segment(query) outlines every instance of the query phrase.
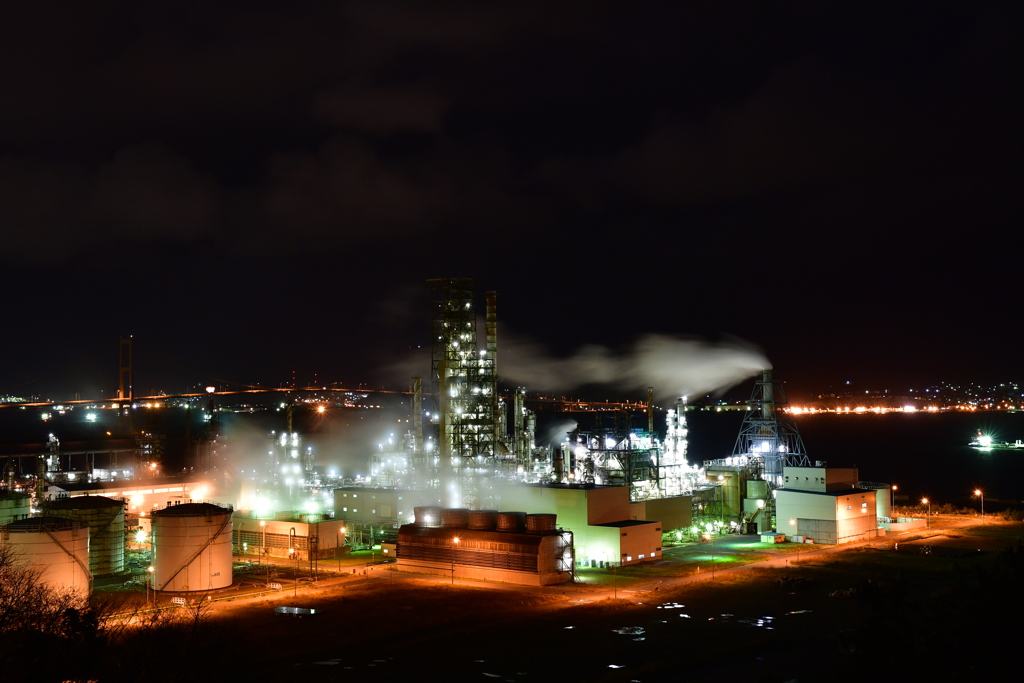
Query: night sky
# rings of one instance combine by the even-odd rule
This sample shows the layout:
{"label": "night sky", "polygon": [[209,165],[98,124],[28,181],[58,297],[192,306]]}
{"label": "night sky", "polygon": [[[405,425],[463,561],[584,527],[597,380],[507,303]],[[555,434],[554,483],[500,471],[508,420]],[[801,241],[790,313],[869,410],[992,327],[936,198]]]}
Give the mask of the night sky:
{"label": "night sky", "polygon": [[[109,397],[117,389],[118,338],[134,335],[137,393],[179,392],[195,385],[288,384],[403,385],[429,345],[428,277],[474,277],[479,293],[498,291],[499,369],[509,382],[568,394],[611,380],[610,398],[639,398],[649,383],[670,392],[709,389],[701,383],[666,387],[678,376],[734,361],[749,376],[764,357],[798,397],[841,385],[897,390],[947,381],[1024,381],[1020,334],[1024,47],[1022,11],[1010,3],[834,3],[626,3],[593,1],[574,3],[23,3],[0,11],[0,225],[5,287],[0,396]],[[680,366],[662,378],[651,356]]]}

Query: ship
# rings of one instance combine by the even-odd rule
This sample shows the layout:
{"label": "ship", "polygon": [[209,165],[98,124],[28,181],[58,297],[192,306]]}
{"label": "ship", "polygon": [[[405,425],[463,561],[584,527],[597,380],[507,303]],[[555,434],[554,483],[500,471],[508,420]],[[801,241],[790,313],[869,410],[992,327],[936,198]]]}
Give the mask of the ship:
{"label": "ship", "polygon": [[998,441],[991,436],[979,430],[975,436],[968,444],[969,447],[984,451],[992,450],[1015,449],[1024,449],[1024,441],[1018,439],[1012,443],[1005,441]]}

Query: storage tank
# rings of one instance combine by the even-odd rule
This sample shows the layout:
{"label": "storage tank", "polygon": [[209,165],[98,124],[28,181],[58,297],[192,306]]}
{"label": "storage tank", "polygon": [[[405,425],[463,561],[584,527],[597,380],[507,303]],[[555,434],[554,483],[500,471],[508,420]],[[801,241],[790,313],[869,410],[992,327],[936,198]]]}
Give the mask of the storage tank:
{"label": "storage tank", "polygon": [[526,512],[498,512],[496,519],[496,529],[499,531],[519,531],[523,529],[525,525],[525,520]]}
{"label": "storage tank", "polygon": [[91,591],[91,577],[88,566],[89,558],[89,528],[82,522],[61,517],[41,516],[14,521],[0,528],[3,541],[8,544],[29,564],[40,569],[42,581],[57,590],[68,589],[84,599]]}
{"label": "storage tank", "polygon": [[60,498],[46,504],[46,511],[48,515],[81,521],[88,526],[90,531],[89,554],[89,566],[91,574],[95,577],[107,576],[123,572],[125,568],[125,533],[124,518],[125,502],[102,496],[77,496],[66,498]]}
{"label": "storage tank", "polygon": [[445,528],[453,528],[462,529],[467,528],[469,516],[469,510],[462,508],[447,508],[442,510],[441,515],[441,526]]}
{"label": "storage tank", "polygon": [[525,517],[526,530],[529,532],[550,531],[556,529],[556,514],[548,513],[537,513],[535,514],[527,514]]}
{"label": "storage tank", "polygon": [[203,502],[174,505],[152,512],[153,572],[152,582],[155,589],[163,591],[206,591],[230,586],[232,582],[232,507]]}
{"label": "storage tank", "polygon": [[0,525],[6,524],[10,522],[30,516],[30,499],[28,494],[6,490],[0,490]]}
{"label": "storage tank", "polygon": [[415,523],[417,526],[434,528],[441,527],[441,508],[436,506],[421,506],[414,508]]}
{"label": "storage tank", "polygon": [[469,512],[468,519],[468,529],[475,530],[492,530],[495,528],[497,519],[497,511],[493,510],[475,510]]}

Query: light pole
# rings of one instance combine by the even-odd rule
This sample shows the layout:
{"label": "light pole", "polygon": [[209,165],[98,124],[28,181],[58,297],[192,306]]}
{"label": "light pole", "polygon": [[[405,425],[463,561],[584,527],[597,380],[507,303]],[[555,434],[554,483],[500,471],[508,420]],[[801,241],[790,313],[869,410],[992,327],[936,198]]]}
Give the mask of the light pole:
{"label": "light pole", "polygon": [[342,527],[339,529],[340,541],[338,548],[338,570],[340,575],[341,569],[341,560],[344,546],[346,542],[346,527]]}
{"label": "light pole", "polygon": [[460,540],[459,537],[455,536],[451,547],[451,585],[454,585],[454,565],[455,567],[454,556],[455,548],[458,544]]}
{"label": "light pole", "polygon": [[895,492],[899,486],[893,484],[891,488],[891,503],[890,518],[895,517],[894,512],[895,514]]}
{"label": "light pole", "polygon": [[930,499],[926,498],[923,498],[921,502],[929,507],[928,508],[928,518],[925,525],[930,527]]}
{"label": "light pole", "polygon": [[260,524],[262,535],[261,555],[260,559],[262,565],[262,559],[266,552],[266,522],[261,520]]}
{"label": "light pole", "polygon": [[297,588],[299,565],[299,557],[297,551],[293,548],[289,548],[289,555],[295,557],[296,565],[296,570],[294,580],[293,597],[297,597]]}
{"label": "light pole", "polygon": [[979,497],[981,504],[981,513],[983,524],[985,519],[984,506],[984,497],[982,489],[976,489],[974,492],[974,496]]}
{"label": "light pole", "polygon": [[712,571],[712,578],[715,579],[715,560],[714,541],[714,537],[709,531],[704,534],[704,540],[710,540],[712,549],[711,551]]}

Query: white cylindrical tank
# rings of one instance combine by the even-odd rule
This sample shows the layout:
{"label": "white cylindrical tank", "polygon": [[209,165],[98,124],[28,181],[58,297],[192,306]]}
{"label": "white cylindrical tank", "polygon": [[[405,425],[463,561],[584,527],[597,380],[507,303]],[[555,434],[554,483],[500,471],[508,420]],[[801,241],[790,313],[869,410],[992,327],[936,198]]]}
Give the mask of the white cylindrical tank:
{"label": "white cylindrical tank", "polygon": [[14,521],[0,528],[3,541],[8,544],[29,564],[41,570],[41,581],[58,590],[69,590],[84,598],[91,592],[91,576],[88,568],[89,556],[89,527],[81,522],[60,517],[43,516]]}
{"label": "white cylindrical tank", "polygon": [[152,585],[157,591],[206,591],[230,586],[232,582],[232,507],[206,503],[187,503],[155,510],[152,515],[153,568]]}
{"label": "white cylindrical tank", "polygon": [[65,498],[59,498],[46,504],[46,514],[75,520],[85,523],[90,528],[89,559],[89,568],[94,577],[107,576],[123,572],[125,568],[125,537],[124,516],[125,502],[102,496],[77,496]]}

